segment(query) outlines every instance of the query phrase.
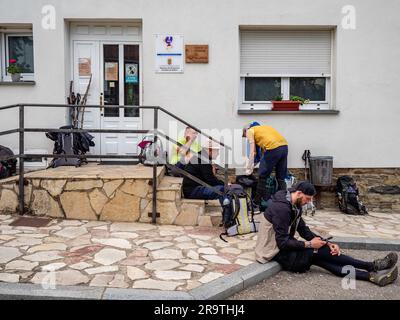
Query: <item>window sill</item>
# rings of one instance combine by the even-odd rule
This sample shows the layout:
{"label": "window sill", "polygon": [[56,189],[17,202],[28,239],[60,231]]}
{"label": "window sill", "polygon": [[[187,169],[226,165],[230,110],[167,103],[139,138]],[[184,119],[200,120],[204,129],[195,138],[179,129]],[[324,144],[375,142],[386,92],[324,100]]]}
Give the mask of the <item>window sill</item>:
{"label": "window sill", "polygon": [[0,85],[4,85],[13,86],[13,85],[20,86],[32,86],[36,84],[36,82],[34,81],[20,81],[16,82],[8,81],[0,81]]}
{"label": "window sill", "polygon": [[318,114],[335,115],[339,114],[339,110],[309,110],[289,111],[281,111],[265,110],[257,109],[259,110],[243,109],[239,109],[237,114]]}

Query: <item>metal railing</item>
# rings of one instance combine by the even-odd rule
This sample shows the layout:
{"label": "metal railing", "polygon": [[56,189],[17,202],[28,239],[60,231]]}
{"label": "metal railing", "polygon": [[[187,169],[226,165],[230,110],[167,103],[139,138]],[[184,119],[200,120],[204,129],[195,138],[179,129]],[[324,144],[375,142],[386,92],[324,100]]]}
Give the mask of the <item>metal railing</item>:
{"label": "metal railing", "polygon": [[[159,106],[132,106],[110,105],[105,106],[101,105],[86,105],[85,108],[100,109],[105,108],[115,108],[153,110],[153,130],[126,130],[104,129],[65,129],[43,128],[25,128],[25,108],[73,108],[77,105],[59,104],[16,104],[0,107],[0,111],[19,108],[19,128],[10,130],[0,131],[1,136],[19,133],[19,153],[13,156],[0,158],[3,161],[13,159],[19,159],[19,175],[18,186],[19,192],[18,197],[19,205],[18,209],[20,216],[25,213],[24,177],[25,173],[24,163],[26,158],[54,158],[103,159],[142,159],[141,155],[112,155],[90,154],[25,154],[25,133],[41,132],[72,133],[126,133],[145,134],[152,133],[154,136],[154,143],[157,143],[158,135],[179,146],[183,146],[182,144],[158,130],[159,118],[159,111],[190,127],[195,131],[218,144],[224,148],[224,167],[217,166],[224,171],[224,179],[225,191],[228,184],[228,154],[231,149],[229,146],[205,133],[179,117]],[[152,188],[153,193],[152,202],[152,223],[156,223],[157,214],[157,164],[153,163]],[[179,173],[206,187],[211,189],[220,196],[224,194],[217,189],[201,180],[178,168],[173,168]],[[199,154],[192,154],[196,157],[204,160]],[[167,168],[171,168],[171,164],[166,163]]]}

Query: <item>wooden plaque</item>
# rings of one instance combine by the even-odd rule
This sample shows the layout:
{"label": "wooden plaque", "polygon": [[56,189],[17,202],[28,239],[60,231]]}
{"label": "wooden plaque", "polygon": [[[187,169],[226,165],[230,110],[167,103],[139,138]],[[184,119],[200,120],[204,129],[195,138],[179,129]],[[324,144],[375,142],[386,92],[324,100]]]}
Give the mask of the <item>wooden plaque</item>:
{"label": "wooden plaque", "polygon": [[208,63],[208,55],[209,57],[208,50],[208,45],[186,45],[185,48],[185,59],[186,63]]}

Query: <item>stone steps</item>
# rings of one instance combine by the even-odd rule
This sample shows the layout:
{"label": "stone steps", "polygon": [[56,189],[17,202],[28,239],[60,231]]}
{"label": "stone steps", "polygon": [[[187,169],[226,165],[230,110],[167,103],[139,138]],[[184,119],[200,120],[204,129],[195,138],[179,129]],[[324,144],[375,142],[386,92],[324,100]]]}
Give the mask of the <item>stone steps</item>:
{"label": "stone steps", "polygon": [[[54,169],[43,170],[26,174],[25,201],[29,212],[33,215],[57,218],[129,222],[151,222],[152,202],[152,168],[138,165],[126,167],[104,165],[100,166],[89,165],[80,168],[70,167],[61,167]],[[186,226],[209,226],[218,225],[221,219],[221,208],[218,200],[206,200],[186,199],[182,198],[182,178],[165,176],[165,170],[159,167],[157,186],[157,211],[159,215],[156,223],[163,224]],[[18,176],[0,181],[0,213],[15,213],[18,206]]]}

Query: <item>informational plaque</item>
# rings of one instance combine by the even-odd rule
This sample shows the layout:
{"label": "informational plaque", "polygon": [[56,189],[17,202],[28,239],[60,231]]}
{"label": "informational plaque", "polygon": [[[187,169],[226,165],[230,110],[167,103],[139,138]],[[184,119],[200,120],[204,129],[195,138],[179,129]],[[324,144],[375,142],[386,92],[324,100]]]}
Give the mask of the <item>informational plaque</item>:
{"label": "informational plaque", "polygon": [[79,58],[79,76],[90,76],[91,74],[91,59],[89,58]]}
{"label": "informational plaque", "polygon": [[184,42],[183,35],[173,34],[158,34],[155,36],[156,42],[156,62],[155,69],[157,73],[183,73],[184,62],[183,55]]}
{"label": "informational plaque", "polygon": [[108,81],[118,81],[118,63],[116,62],[106,62],[105,65],[105,80]]}
{"label": "informational plaque", "polygon": [[185,48],[185,59],[186,63],[208,63],[208,59],[209,55],[208,45],[186,45]]}

